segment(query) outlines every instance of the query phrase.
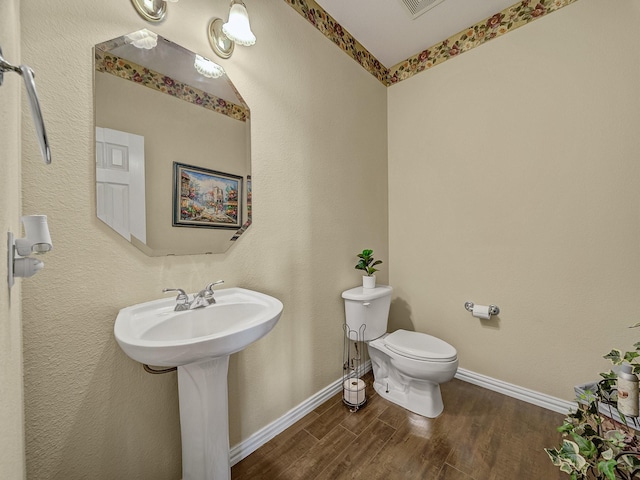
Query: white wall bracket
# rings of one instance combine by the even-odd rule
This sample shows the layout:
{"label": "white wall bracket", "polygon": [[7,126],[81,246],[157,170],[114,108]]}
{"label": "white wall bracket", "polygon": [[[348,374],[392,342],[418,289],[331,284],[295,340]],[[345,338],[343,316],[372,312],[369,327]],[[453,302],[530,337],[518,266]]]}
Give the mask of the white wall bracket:
{"label": "white wall bracket", "polygon": [[15,278],[20,277],[24,278],[32,276],[44,267],[44,262],[35,258],[16,256],[17,252],[13,235],[10,231],[8,234],[8,284],[10,289],[15,283]]}
{"label": "white wall bracket", "polygon": [[44,267],[44,262],[30,256],[32,253],[41,254],[50,251],[53,247],[47,223],[47,219],[45,215],[30,215],[21,217],[21,222],[23,223],[26,235],[25,238],[15,239],[12,232],[8,232],[7,241],[7,267],[8,275],[7,279],[9,288],[13,286],[15,282],[15,277],[20,277],[24,278],[32,276]]}

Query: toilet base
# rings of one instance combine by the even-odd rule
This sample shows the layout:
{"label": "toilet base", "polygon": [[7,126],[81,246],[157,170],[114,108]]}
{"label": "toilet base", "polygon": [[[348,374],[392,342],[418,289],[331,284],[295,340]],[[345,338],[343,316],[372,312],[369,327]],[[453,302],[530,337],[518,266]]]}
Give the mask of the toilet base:
{"label": "toilet base", "polygon": [[403,385],[401,386],[395,385],[388,377],[380,380],[375,379],[373,385],[375,390],[379,395],[387,400],[400,406],[416,414],[430,418],[437,418],[443,411],[444,407],[440,387],[438,384],[433,384],[425,382],[420,382],[419,388],[415,384],[411,386]]}

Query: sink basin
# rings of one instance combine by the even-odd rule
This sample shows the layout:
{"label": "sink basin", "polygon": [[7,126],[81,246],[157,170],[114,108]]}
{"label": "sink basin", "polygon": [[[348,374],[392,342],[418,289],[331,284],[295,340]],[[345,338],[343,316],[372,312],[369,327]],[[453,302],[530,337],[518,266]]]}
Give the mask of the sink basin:
{"label": "sink basin", "polygon": [[122,349],[132,359],[145,364],[159,366],[179,366],[197,362],[206,359],[226,356],[239,351],[266,335],[276,324],[282,312],[283,306],[279,300],[261,293],[241,288],[228,288],[215,291],[216,304],[207,307],[179,312],[174,311],[175,303],[174,297],[147,302],[122,309],[117,316],[114,329],[115,338]]}
{"label": "sink basin", "polygon": [[228,389],[227,380],[229,356],[266,335],[275,326],[281,315],[284,306],[279,300],[264,294],[241,288],[228,288],[215,291],[216,304],[202,308],[178,312],[174,311],[176,300],[172,297],[131,306],[120,310],[115,322],[114,333],[118,344],[129,357],[141,363],[157,366],[177,367],[182,448],[182,480],[231,480],[228,427]]}

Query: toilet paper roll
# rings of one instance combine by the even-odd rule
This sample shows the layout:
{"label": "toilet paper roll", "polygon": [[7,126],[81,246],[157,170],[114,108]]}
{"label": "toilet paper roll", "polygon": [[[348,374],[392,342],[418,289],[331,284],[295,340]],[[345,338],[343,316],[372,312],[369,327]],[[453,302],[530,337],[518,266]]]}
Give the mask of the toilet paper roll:
{"label": "toilet paper roll", "polygon": [[489,312],[490,308],[489,306],[479,305],[474,305],[473,307],[472,316],[477,318],[484,319],[490,319],[491,315]]}
{"label": "toilet paper roll", "polygon": [[351,405],[361,405],[365,400],[365,382],[359,379],[351,378],[344,381],[343,386],[343,397],[345,402]]}

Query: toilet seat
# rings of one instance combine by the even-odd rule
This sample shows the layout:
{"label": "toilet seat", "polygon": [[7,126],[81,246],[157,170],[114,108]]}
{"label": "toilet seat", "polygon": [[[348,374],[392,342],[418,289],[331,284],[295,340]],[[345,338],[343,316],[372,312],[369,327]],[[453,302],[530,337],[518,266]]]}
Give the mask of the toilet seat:
{"label": "toilet seat", "polygon": [[384,343],[388,349],[402,356],[418,360],[434,362],[450,362],[456,360],[457,356],[457,352],[455,348],[442,340],[438,338],[422,333],[403,330],[398,330],[384,337]]}

